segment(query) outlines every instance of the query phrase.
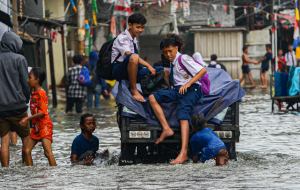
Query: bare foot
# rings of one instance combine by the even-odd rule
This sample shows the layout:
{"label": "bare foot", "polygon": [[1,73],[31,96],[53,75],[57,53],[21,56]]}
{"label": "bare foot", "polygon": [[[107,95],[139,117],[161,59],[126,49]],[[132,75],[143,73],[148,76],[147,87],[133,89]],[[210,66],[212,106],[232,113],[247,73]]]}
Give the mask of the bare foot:
{"label": "bare foot", "polygon": [[163,140],[167,137],[173,136],[174,135],[174,131],[171,129],[167,130],[164,130],[159,138],[157,138],[156,144],[160,144],[159,143],[163,142]]}
{"label": "bare foot", "polygon": [[182,164],[188,160],[188,158],[187,154],[184,154],[180,153],[180,154],[175,160],[170,163],[173,164]]}
{"label": "bare foot", "polygon": [[146,101],[142,95],[137,91],[139,90],[131,90],[131,93],[134,99],[140,102],[146,102]]}

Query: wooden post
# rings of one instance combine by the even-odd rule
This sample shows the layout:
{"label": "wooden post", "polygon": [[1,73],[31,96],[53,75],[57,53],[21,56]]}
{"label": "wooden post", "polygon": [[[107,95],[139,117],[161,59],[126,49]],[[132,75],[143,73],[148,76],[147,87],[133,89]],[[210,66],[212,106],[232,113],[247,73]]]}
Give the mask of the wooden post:
{"label": "wooden post", "polygon": [[64,76],[65,76],[67,72],[66,57],[65,47],[65,43],[64,40],[65,42],[64,31],[64,27],[61,27],[61,36],[62,44],[63,58],[64,72]]}
{"label": "wooden post", "polygon": [[[49,58],[50,62],[51,81],[52,95],[52,100],[53,108],[56,108],[57,106],[57,100],[56,85],[55,74],[54,65],[53,54],[52,39],[48,39]],[[47,28],[49,29],[50,32],[51,30],[51,28]]]}
{"label": "wooden post", "polygon": [[[18,13],[16,11],[12,11],[13,21],[13,27],[12,31],[16,34],[18,35]],[[12,6],[13,10],[18,10],[17,5],[17,0],[12,0]]]}

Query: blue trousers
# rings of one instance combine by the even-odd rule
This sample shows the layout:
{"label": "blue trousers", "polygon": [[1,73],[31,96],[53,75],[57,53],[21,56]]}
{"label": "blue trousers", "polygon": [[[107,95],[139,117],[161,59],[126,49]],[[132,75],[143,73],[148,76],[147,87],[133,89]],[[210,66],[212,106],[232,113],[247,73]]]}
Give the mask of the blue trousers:
{"label": "blue trousers", "polygon": [[101,92],[101,88],[102,88],[100,84],[97,84],[96,88],[94,89],[88,89],[87,94],[87,108],[91,108],[93,103],[93,98],[95,95],[95,105],[94,103],[95,108],[100,108],[100,102]]}

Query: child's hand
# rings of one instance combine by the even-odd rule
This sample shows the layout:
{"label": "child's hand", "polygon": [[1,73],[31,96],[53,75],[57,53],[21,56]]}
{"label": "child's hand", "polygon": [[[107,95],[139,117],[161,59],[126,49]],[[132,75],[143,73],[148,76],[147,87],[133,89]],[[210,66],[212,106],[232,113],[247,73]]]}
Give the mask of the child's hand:
{"label": "child's hand", "polygon": [[89,165],[92,164],[93,160],[93,157],[91,156],[87,157],[86,157],[85,161],[84,159],[83,161],[85,165]]}
{"label": "child's hand", "polygon": [[105,156],[109,156],[109,152],[108,149],[105,150],[101,153]]}
{"label": "child's hand", "polygon": [[28,118],[26,117],[27,118],[23,118],[20,122],[19,124],[23,127],[26,127],[28,123]]}
{"label": "child's hand", "polygon": [[191,86],[188,82],[187,84],[181,86],[179,90],[179,93],[182,95],[186,93],[188,88]]}
{"label": "child's hand", "polygon": [[148,70],[150,71],[152,76],[154,76],[156,74],[156,70],[151,66],[149,66]]}

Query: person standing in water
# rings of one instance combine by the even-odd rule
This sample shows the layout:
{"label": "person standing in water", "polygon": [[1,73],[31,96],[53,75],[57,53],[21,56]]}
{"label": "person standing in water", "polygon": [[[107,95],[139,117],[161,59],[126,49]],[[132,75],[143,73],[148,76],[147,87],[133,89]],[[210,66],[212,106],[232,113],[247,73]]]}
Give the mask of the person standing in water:
{"label": "person standing in water", "polygon": [[243,75],[241,79],[240,78],[240,83],[242,83],[246,77],[246,75],[248,75],[250,82],[252,86],[256,86],[255,85],[252,78],[251,72],[249,67],[249,63],[252,63],[257,65],[258,64],[260,63],[256,61],[254,61],[248,58],[247,53],[248,55],[248,48],[249,47],[245,46],[243,48],[243,54],[242,58],[243,62],[242,69]]}

